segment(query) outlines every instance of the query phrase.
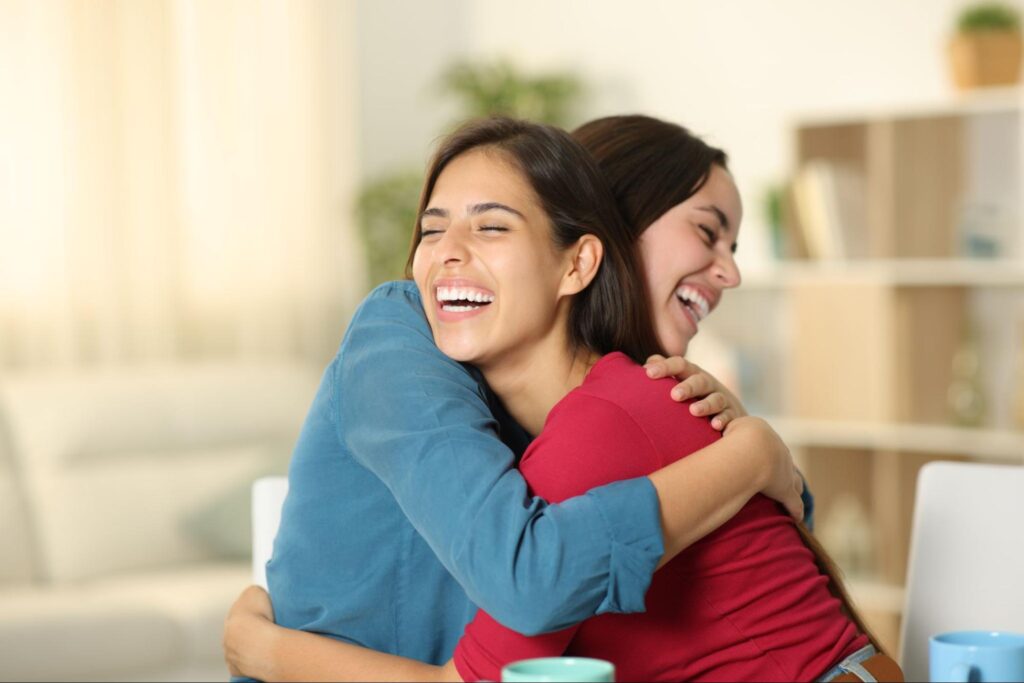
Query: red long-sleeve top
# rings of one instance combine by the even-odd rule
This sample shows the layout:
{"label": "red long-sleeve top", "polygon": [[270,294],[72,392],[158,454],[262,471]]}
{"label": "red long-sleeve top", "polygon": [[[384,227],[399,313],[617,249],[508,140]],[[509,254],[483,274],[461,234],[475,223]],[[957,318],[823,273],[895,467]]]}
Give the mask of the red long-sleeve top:
{"label": "red long-sleeve top", "polygon": [[[792,519],[774,502],[758,494],[725,525],[681,553],[655,574],[646,597],[646,612],[637,614],[603,614],[565,630],[530,638],[507,629],[481,611],[468,626],[453,656],[463,680],[499,680],[502,665],[516,660],[564,654],[602,658],[614,662],[619,680],[684,681],[737,680],[786,681],[815,680],[841,659],[867,644],[867,639],[841,611],[839,602],[827,589],[828,580],[815,566],[813,554],[800,540]],[[608,482],[643,476],[708,445],[720,437],[705,418],[696,418],[668,396],[673,380],[651,381],[643,369],[619,352],[601,358],[581,386],[568,394],[550,413],[543,430],[524,455],[519,469],[535,494],[556,503]]]}

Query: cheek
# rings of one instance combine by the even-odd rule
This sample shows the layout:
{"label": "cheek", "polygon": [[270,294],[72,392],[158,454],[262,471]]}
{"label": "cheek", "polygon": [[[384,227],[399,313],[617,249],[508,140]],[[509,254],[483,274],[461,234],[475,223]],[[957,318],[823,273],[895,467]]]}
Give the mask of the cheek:
{"label": "cheek", "polygon": [[650,295],[656,299],[666,296],[673,292],[681,279],[705,270],[714,262],[714,255],[707,245],[695,232],[684,227],[680,227],[671,231],[661,230],[647,237],[647,232],[641,237],[639,243],[641,256]]}
{"label": "cheek", "polygon": [[430,266],[429,247],[424,245],[421,241],[414,253],[412,268],[412,276],[425,302],[427,298],[426,292],[424,291],[426,282],[428,278]]}
{"label": "cheek", "polygon": [[562,272],[567,266],[545,241],[540,243],[525,245],[519,249],[509,249],[494,255],[490,260],[490,265],[493,272],[498,273],[515,288],[524,288],[534,292],[534,296],[542,296],[538,293],[556,286]]}
{"label": "cheek", "polygon": [[665,244],[665,240],[641,240],[639,244],[640,250],[641,263],[649,297],[653,299],[652,304],[654,304],[666,294],[666,289],[673,289],[679,278],[677,270],[673,268],[673,259],[670,255],[669,246]]}

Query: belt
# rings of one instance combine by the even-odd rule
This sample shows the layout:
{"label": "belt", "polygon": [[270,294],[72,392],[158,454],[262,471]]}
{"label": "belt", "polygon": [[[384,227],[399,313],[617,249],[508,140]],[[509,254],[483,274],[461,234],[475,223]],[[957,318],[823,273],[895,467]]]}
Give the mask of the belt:
{"label": "belt", "polygon": [[819,680],[824,682],[837,683],[874,683],[878,681],[886,682],[903,683],[904,675],[898,664],[891,657],[877,652],[873,646],[869,645],[855,652],[831,669]]}

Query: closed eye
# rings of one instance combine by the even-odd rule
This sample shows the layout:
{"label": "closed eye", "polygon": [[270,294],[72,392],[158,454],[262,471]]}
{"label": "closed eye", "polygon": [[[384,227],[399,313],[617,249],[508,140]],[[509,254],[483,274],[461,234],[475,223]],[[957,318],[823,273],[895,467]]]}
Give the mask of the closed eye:
{"label": "closed eye", "polygon": [[444,231],[440,229],[433,229],[421,228],[421,238],[426,238],[438,235]]}
{"label": "closed eye", "polygon": [[489,225],[479,227],[480,231],[497,232],[507,232],[510,230],[504,226]]}
{"label": "closed eye", "polygon": [[702,224],[698,224],[699,229],[704,233],[708,240],[709,244],[713,244],[717,241],[718,233],[713,229],[706,225]]}

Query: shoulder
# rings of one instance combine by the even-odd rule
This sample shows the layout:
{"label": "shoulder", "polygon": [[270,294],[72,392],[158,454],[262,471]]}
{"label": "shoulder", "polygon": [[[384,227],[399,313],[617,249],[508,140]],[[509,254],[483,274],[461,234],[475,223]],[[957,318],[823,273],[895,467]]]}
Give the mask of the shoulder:
{"label": "shoulder", "polygon": [[392,281],[377,286],[361,303],[354,314],[345,337],[360,333],[368,328],[391,326],[396,330],[405,328],[418,336],[430,339],[430,331],[423,310],[421,297],[414,283],[410,281]]}
{"label": "shoulder", "polygon": [[[610,482],[646,475],[663,466],[663,458],[635,409],[634,398],[637,370],[648,384],[653,384],[641,369],[622,355],[622,360],[606,357],[594,367],[584,384],[567,394],[552,410],[541,433],[529,448],[521,463],[521,470],[535,492],[553,501],[558,501]],[[668,398],[668,387],[662,393]]]}
{"label": "shoulder", "polygon": [[421,298],[415,284],[410,281],[392,281],[378,286],[363,301],[352,318],[336,357],[334,366],[335,380],[338,385],[362,389],[348,393],[362,400],[368,395],[386,394],[410,383],[416,385],[417,392],[444,394],[447,386],[448,392],[468,390],[479,398],[483,398],[483,391],[479,382],[466,367],[443,354],[436,346],[423,311]]}
{"label": "shoulder", "polygon": [[551,412],[543,430],[521,461],[521,471],[535,492],[555,502],[610,482],[645,475],[709,444],[720,437],[707,419],[691,416],[686,403],[680,404],[669,397],[674,379],[650,380],[643,369],[621,353],[607,355],[594,367],[584,384],[568,394]]}
{"label": "shoulder", "polygon": [[[434,344],[429,325],[423,312],[421,299],[415,284],[410,281],[392,281],[378,286],[365,298],[352,317],[339,350],[339,362],[343,364],[363,361],[363,355],[412,351],[438,358],[445,358]],[[390,362],[401,362],[397,357]],[[454,361],[448,360],[453,365],[459,365]]]}
{"label": "shoulder", "polygon": [[497,427],[491,411],[485,386],[469,368],[448,357],[437,348],[422,309],[421,299],[413,282],[397,281],[380,285],[366,297],[353,317],[330,370],[329,409],[341,439],[361,463],[387,456],[406,456],[434,448],[445,449],[458,438],[472,445],[475,456],[493,442],[504,454],[508,451],[495,439]]}
{"label": "shoulder", "polygon": [[552,409],[544,428],[527,450],[520,464],[521,471],[535,493],[554,503],[612,482],[646,475],[660,468],[663,463],[659,453],[643,428],[619,403],[577,389],[570,393]]}
{"label": "shoulder", "polygon": [[647,422],[652,414],[689,412],[681,409],[682,405],[671,399],[670,392],[676,381],[670,377],[654,380],[647,377],[645,369],[620,352],[614,352],[603,357],[592,369],[586,380],[575,393],[589,398],[606,402],[615,406],[641,424]]}
{"label": "shoulder", "polygon": [[678,447],[683,444],[685,452],[705,446],[721,436],[711,427],[709,419],[690,415],[689,408],[693,401],[678,402],[671,398],[670,392],[677,382],[674,378],[650,379],[643,368],[621,353],[613,353],[606,356],[595,366],[587,380],[580,388],[579,393],[613,404],[641,430],[660,451],[670,447],[678,458]]}

